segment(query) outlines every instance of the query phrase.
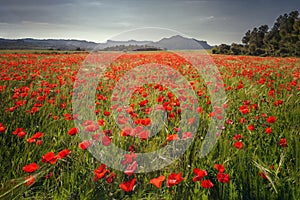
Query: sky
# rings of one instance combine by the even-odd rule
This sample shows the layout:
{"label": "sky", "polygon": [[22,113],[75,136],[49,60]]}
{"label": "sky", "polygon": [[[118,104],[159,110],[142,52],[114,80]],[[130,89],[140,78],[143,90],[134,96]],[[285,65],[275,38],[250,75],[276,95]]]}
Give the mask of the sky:
{"label": "sky", "polygon": [[300,0],[254,0],[250,1],[234,0],[84,0],[52,0],[48,1],[40,0],[0,0],[0,38],[9,38],[13,39],[22,38],[29,38],[46,39],[50,38],[61,39],[78,39],[97,42],[104,42],[109,39],[117,40],[124,38],[142,40],[152,40],[156,41],[164,37],[175,35],[179,33],[185,36],[208,41],[209,44],[214,45],[224,43],[230,44],[234,42],[240,43],[243,36],[246,31],[255,27],[266,24],[272,27],[275,20],[281,14],[288,13],[294,10],[300,11]]}

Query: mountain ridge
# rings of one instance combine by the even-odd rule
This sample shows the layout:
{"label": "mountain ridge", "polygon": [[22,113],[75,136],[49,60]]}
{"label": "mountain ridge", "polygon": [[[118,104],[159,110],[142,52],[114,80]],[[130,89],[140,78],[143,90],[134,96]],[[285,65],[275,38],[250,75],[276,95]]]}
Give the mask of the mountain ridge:
{"label": "mountain ridge", "polygon": [[92,49],[102,50],[111,47],[124,45],[125,46],[147,46],[154,47],[162,49],[171,50],[184,50],[207,49],[213,48],[207,42],[202,40],[198,40],[194,38],[187,38],[179,35],[175,35],[168,38],[163,38],[160,40],[155,42],[146,40],[142,41],[134,40],[134,39],[122,41],[108,40],[104,43],[98,43],[90,41],[73,39],[38,39],[30,38],[14,39],[10,39],[0,38],[0,49],[23,49],[46,50],[48,49],[53,50],[94,50]]}

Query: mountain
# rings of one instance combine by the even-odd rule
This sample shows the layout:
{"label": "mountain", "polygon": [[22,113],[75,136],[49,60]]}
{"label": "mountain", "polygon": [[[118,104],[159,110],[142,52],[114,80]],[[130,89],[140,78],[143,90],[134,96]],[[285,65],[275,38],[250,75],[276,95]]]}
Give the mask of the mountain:
{"label": "mountain", "polygon": [[95,46],[99,45],[98,44],[94,42],[90,42],[82,40],[71,40],[51,39],[44,39],[44,40],[28,38],[22,39],[6,39],[0,38],[0,49],[33,49],[42,50],[46,49],[63,50],[76,50],[83,49],[92,50]]}
{"label": "mountain", "polygon": [[176,35],[169,38],[164,38],[157,42],[154,42],[149,45],[152,45],[163,49],[174,50],[189,50],[206,49],[210,49],[213,47],[209,45],[208,45],[206,41],[201,41],[191,38],[186,38],[179,35]]}
{"label": "mountain", "polygon": [[108,41],[105,43],[100,43],[97,45],[97,49],[103,49],[111,47],[122,46],[122,45],[127,46],[143,46],[148,44],[152,42],[153,41],[138,41],[134,40],[122,41],[106,40]]}
{"label": "mountain", "polygon": [[0,49],[37,49],[70,50],[91,50],[95,49],[100,50],[107,50],[112,48],[110,47],[117,47],[122,46],[123,50],[125,46],[130,46],[130,51],[134,45],[138,49],[142,49],[146,46],[152,48],[172,50],[185,50],[208,49],[212,48],[206,41],[202,41],[191,38],[187,38],[177,35],[168,38],[164,38],[156,42],[150,41],[138,41],[134,40],[122,41],[107,40],[107,42],[103,43],[99,43],[91,42],[83,40],[74,40],[52,39],[43,39],[45,40],[28,38],[22,39],[6,39],[0,38]]}

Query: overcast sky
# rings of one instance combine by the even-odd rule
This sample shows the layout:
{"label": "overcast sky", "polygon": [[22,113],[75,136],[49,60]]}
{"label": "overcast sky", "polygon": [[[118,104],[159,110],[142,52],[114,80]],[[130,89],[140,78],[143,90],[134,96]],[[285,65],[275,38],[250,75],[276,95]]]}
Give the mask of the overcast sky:
{"label": "overcast sky", "polygon": [[294,10],[300,10],[300,0],[253,0],[251,1],[233,0],[143,0],[51,0],[47,1],[39,0],[0,0],[0,38],[49,38],[72,39],[81,39],[98,42],[103,42],[111,38],[122,32],[144,27],[157,27],[162,28],[135,33],[132,39],[146,39],[157,40],[166,35],[170,34],[169,29],[177,31],[184,34],[184,35],[207,41],[210,45],[225,43],[240,42],[242,37],[247,30],[265,24],[272,26],[276,18],[281,14],[288,13]]}

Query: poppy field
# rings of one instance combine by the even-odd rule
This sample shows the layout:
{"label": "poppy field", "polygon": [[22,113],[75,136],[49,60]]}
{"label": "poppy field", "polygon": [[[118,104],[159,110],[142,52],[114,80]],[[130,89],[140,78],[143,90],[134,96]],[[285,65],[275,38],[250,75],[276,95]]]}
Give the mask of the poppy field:
{"label": "poppy field", "polygon": [[[212,60],[220,73],[213,91],[215,93],[222,90],[227,94],[221,107],[214,107],[208,87],[209,83],[188,61],[173,53],[172,52],[140,52],[128,53],[116,58],[109,66],[98,81],[92,105],[87,105],[95,116],[96,120],[80,115],[74,107],[74,94],[79,86],[78,73],[89,53],[84,52],[70,53],[0,53],[0,199],[230,199],[297,199],[300,195],[300,162],[300,59],[222,55],[206,55],[198,54],[200,58],[205,56]],[[183,110],[181,106],[190,110],[189,104],[182,103],[194,101],[177,95],[163,83],[143,84],[135,88],[128,101],[124,111],[129,117],[122,116],[114,117],[115,113],[121,112],[119,106],[114,106],[112,100],[117,99],[114,89],[117,83],[126,72],[144,64],[153,62],[165,65],[184,76],[197,98],[196,116],[188,116],[184,126],[180,127]],[[138,153],[154,152],[177,141],[190,141],[188,148],[180,157],[162,168],[143,173],[147,167],[151,166],[152,160],[146,165],[141,162]],[[128,152],[117,160],[122,169],[116,169],[101,161],[88,151],[99,143],[107,148],[113,144]],[[198,156],[212,119],[223,122],[221,126],[216,127],[217,141],[205,157]],[[165,119],[149,117],[155,109],[165,111],[166,115]],[[153,123],[159,125],[159,132],[154,137],[146,127],[152,127]],[[198,121],[199,125],[195,131],[185,131]],[[88,71],[84,76],[88,79],[94,75]],[[90,135],[89,139],[82,139],[79,134]],[[132,121],[134,128],[126,126],[128,120]],[[80,121],[80,128],[75,124],[75,120]],[[168,158],[153,158],[153,166],[157,159]]]}

